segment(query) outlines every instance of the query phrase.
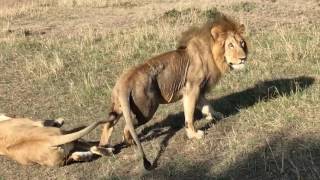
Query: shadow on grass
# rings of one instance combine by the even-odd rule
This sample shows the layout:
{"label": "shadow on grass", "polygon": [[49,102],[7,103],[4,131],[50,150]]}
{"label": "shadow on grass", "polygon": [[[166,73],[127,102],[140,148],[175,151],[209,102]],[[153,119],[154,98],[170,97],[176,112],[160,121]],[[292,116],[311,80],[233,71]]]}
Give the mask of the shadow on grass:
{"label": "shadow on grass", "polygon": [[175,159],[174,161],[162,166],[161,168],[157,169],[146,175],[141,179],[222,179],[291,179],[320,179],[320,148],[319,139],[312,137],[301,137],[290,139],[291,138],[277,136],[266,141],[263,146],[253,150],[253,152],[239,156],[231,165],[221,172],[214,172],[215,170],[211,167],[218,166],[221,160],[212,159],[201,162],[191,162],[187,160]]}
{"label": "shadow on grass", "polygon": [[308,88],[308,87],[314,83],[314,78],[305,76],[300,77],[287,79],[279,79],[267,81],[259,82],[253,87],[240,92],[234,93],[211,101],[215,110],[222,113],[227,117],[235,114],[239,112],[239,109],[247,108],[254,105],[259,102],[264,101],[268,101],[276,98],[280,96],[290,96],[290,95]]}
{"label": "shadow on grass", "polygon": [[[249,107],[254,105],[259,102],[263,101],[267,101],[283,96],[289,96],[297,92],[302,91],[306,89],[314,83],[314,78],[305,76],[301,76],[295,78],[279,79],[259,82],[253,87],[242,91],[218,98],[210,101],[212,105],[215,110],[222,113],[225,117],[229,117],[234,115],[238,113],[240,109]],[[165,135],[164,139],[160,142],[161,149],[158,153],[153,163],[153,167],[157,167],[157,164],[159,159],[166,148],[170,139],[174,136],[177,131],[183,128],[184,124],[184,112],[178,112],[180,113],[168,115],[163,121],[156,123],[142,130],[141,135],[142,136],[141,141],[144,141],[159,137],[160,136]],[[195,115],[195,119],[202,119],[201,115],[198,111]],[[210,127],[210,122],[200,129],[206,130]],[[152,130],[153,130],[152,134],[147,137],[142,137],[145,135]],[[164,127],[169,127],[169,129],[165,131],[160,130]]]}
{"label": "shadow on grass", "polygon": [[270,140],[266,140],[266,145],[248,155],[244,158],[240,158],[224,172],[218,175],[226,179],[231,179],[239,177],[243,177],[245,179],[320,179],[320,148],[319,139],[309,136],[307,137],[301,137],[290,139],[282,137],[277,137]]}

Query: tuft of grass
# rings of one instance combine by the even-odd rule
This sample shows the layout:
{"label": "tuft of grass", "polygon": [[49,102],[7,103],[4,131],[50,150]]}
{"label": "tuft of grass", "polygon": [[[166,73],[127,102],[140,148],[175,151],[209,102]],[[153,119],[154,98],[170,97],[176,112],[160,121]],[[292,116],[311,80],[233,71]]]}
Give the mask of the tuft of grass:
{"label": "tuft of grass", "polygon": [[256,4],[252,2],[238,2],[240,3],[236,3],[231,6],[231,9],[236,12],[249,12],[253,11],[256,7]]}
{"label": "tuft of grass", "polygon": [[193,20],[188,18],[192,17],[196,17],[197,18],[200,11],[199,9],[193,8],[189,8],[187,9],[181,10],[181,11],[174,9],[164,12],[163,16],[160,17],[160,20],[171,23],[171,24],[175,24],[180,21],[187,21],[189,22]]}
{"label": "tuft of grass", "polygon": [[175,9],[172,9],[168,11],[164,12],[164,13],[160,18],[160,20],[171,23],[171,24],[180,23],[182,23],[180,21],[187,23],[196,22],[204,22],[215,18],[219,15],[221,14],[217,9],[217,8],[212,7],[214,8],[210,8],[203,10],[196,8],[190,8],[184,9],[180,11]]}
{"label": "tuft of grass", "polygon": [[202,11],[201,16],[206,17],[208,19],[213,19],[220,15],[221,13],[217,10],[219,9],[212,7],[214,8],[205,9],[207,10]]}
{"label": "tuft of grass", "polygon": [[117,7],[126,8],[130,8],[138,6],[139,5],[135,3],[130,1],[125,1],[127,2],[121,2],[112,4],[112,7]]}

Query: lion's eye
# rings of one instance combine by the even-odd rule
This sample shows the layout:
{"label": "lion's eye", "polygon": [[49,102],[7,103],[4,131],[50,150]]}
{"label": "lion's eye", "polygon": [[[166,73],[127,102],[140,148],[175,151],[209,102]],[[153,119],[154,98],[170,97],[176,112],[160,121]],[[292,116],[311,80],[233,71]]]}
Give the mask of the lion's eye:
{"label": "lion's eye", "polygon": [[229,43],[228,46],[229,48],[233,48],[234,47],[232,43]]}

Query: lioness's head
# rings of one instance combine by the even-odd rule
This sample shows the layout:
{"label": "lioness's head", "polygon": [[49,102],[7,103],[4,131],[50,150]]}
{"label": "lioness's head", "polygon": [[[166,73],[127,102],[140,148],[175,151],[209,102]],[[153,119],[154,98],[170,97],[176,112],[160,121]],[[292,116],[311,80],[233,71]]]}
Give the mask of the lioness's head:
{"label": "lioness's head", "polygon": [[244,33],[245,29],[244,25],[231,24],[229,23],[231,22],[227,21],[225,22],[221,22],[218,24],[212,26],[211,33],[212,35],[216,45],[219,46],[220,52],[223,54],[224,58],[224,63],[228,63],[227,64],[231,70],[234,69],[238,70],[239,69],[244,69],[247,58],[247,54],[248,52],[246,42],[243,37],[242,34]]}

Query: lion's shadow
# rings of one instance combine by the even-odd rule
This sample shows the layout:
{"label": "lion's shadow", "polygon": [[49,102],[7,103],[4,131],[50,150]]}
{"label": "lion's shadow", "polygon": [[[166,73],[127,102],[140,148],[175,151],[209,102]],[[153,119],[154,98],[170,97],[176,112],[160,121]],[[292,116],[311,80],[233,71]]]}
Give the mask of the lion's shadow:
{"label": "lion's shadow", "polygon": [[[254,105],[262,101],[265,102],[283,96],[289,96],[299,91],[302,91],[306,89],[314,83],[315,79],[311,77],[304,76],[300,76],[300,77],[270,80],[259,82],[253,87],[248,89],[215,99],[211,100],[210,102],[213,107],[216,111],[221,112],[225,117],[229,117],[234,115],[238,113],[240,109],[244,109]],[[183,111],[178,113],[169,115],[163,120],[145,128],[140,132],[141,141],[148,141],[159,136],[166,135],[160,143],[161,149],[158,153],[153,164],[155,168],[159,158],[164,151],[167,146],[169,141],[175,134],[178,131],[184,127],[184,115]],[[211,121],[200,128],[203,130],[210,128]],[[202,118],[201,113],[197,112],[195,114],[195,119],[197,120]],[[147,134],[151,134],[147,136]]]}

